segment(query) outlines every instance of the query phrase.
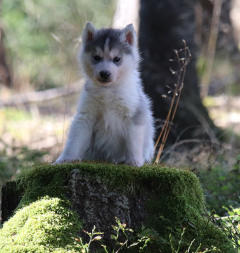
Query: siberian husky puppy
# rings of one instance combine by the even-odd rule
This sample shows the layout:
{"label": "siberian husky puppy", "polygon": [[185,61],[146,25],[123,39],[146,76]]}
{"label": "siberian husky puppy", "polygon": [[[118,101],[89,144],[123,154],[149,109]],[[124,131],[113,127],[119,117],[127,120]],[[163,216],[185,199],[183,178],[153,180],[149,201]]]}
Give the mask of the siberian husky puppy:
{"label": "siberian husky puppy", "polygon": [[122,29],[103,29],[97,30],[91,23],[87,23],[82,36],[82,43],[79,58],[86,80],[79,102],[77,112],[72,122],[65,147],[62,153],[57,160],[56,163],[87,160],[104,161],[115,163],[124,163],[135,166],[141,166],[146,162],[151,162],[154,154],[154,124],[151,109],[151,104],[149,99],[143,91],[142,85],[138,69],[139,57],[136,34],[131,24]]}

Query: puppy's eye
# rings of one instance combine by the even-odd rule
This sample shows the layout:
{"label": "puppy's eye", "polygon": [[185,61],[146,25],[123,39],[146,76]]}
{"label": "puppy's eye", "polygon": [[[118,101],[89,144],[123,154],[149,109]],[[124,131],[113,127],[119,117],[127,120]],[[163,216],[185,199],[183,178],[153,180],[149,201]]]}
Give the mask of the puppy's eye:
{"label": "puppy's eye", "polygon": [[96,62],[98,62],[102,60],[102,59],[103,58],[98,55],[94,55],[93,58]]}
{"label": "puppy's eye", "polygon": [[114,57],[113,60],[114,63],[119,63],[121,59],[120,57]]}

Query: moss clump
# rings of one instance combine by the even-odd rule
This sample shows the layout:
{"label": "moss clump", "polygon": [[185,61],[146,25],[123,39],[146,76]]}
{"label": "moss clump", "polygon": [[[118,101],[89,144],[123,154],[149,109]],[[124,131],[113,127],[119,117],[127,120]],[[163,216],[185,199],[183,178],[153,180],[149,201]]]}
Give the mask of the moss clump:
{"label": "moss clump", "polygon": [[78,233],[81,228],[81,224],[76,215],[69,208],[68,204],[58,198],[53,198],[45,197],[17,211],[15,215],[8,221],[4,225],[0,232],[0,253],[18,252],[20,253],[29,252],[39,253],[58,252],[79,252],[81,245],[77,244],[75,239]]}
{"label": "moss clump", "polygon": [[[1,236],[8,230],[11,231],[17,222],[12,222],[26,208],[31,207],[37,203],[38,199],[48,195],[54,200],[58,198],[59,203],[64,203],[71,194],[69,183],[73,170],[78,170],[83,177],[93,181],[101,178],[101,182],[105,184],[108,190],[124,194],[126,196],[144,196],[144,200],[142,212],[144,213],[143,230],[135,232],[146,233],[152,238],[152,242],[150,246],[145,252],[156,252],[167,253],[171,252],[171,244],[169,240],[169,235],[172,234],[172,243],[176,248],[181,236],[182,229],[186,228],[184,238],[182,242],[180,252],[184,252],[193,240],[195,240],[191,249],[194,253],[201,244],[201,250],[215,246],[223,253],[230,253],[235,252],[230,242],[227,238],[216,226],[211,223],[205,215],[205,205],[202,190],[197,178],[192,172],[169,168],[161,168],[157,166],[150,165],[142,167],[141,169],[124,165],[119,165],[95,163],[75,163],[77,164],[45,165],[30,170],[18,178],[18,184],[24,193],[15,216],[7,222],[1,232]],[[61,234],[58,247],[65,249],[71,245],[72,236],[68,230],[64,230],[64,222]],[[15,247],[15,231],[6,237],[0,237],[0,241],[4,241],[4,247]],[[33,227],[32,231],[24,232],[25,240],[21,247],[27,247],[26,244],[35,247],[34,238],[27,233],[35,233]],[[44,228],[41,231],[47,235],[44,221],[38,224]],[[55,244],[51,241],[47,240],[50,246],[54,249],[56,248]],[[73,225],[73,235],[77,230],[77,226]],[[78,224],[76,220],[73,223],[69,218],[69,223]],[[66,243],[66,236],[70,241]],[[41,247],[45,245],[40,243]],[[3,240],[8,240],[7,243]]]}

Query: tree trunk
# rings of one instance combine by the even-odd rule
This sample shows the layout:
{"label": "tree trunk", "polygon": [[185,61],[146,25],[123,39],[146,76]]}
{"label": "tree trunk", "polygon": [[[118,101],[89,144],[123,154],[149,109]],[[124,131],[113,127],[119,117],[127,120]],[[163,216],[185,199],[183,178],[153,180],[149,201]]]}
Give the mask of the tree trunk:
{"label": "tree trunk", "polygon": [[138,27],[138,22],[139,22],[138,18],[139,4],[139,0],[130,0],[132,1],[126,0],[118,0],[117,3],[115,14],[113,18],[113,22],[112,26],[115,28],[122,28],[127,25],[131,23],[134,25],[135,29],[139,28]]}
{"label": "tree trunk", "polygon": [[[216,128],[210,118],[206,109],[203,105],[201,100],[196,69],[196,46],[194,41],[195,25],[195,14],[194,9],[196,2],[191,0],[141,0],[140,13],[139,44],[143,60],[141,67],[142,78],[144,83],[144,87],[147,94],[151,97],[153,104],[153,110],[158,129],[156,136],[157,137],[161,128],[161,122],[165,120],[171,103],[171,97],[169,93],[174,87],[177,77],[171,73],[170,68],[175,67],[170,60],[174,57],[174,50],[184,47],[182,41],[184,39],[190,49],[193,58],[187,68],[182,96],[180,102],[171,130],[170,135],[168,139],[168,143],[172,143],[178,139],[202,138],[202,136],[208,136],[215,137],[214,133]],[[167,95],[166,99],[161,95]]]}
{"label": "tree trunk", "polygon": [[12,86],[12,83],[10,71],[8,65],[6,61],[5,50],[3,38],[4,38],[4,32],[2,28],[0,26],[0,83],[4,84],[5,86],[10,87]]}
{"label": "tree trunk", "polygon": [[[2,27],[0,25],[0,85],[1,83],[8,87],[11,87],[12,85],[12,81],[10,69],[8,65],[6,60],[6,56],[4,42],[4,31]],[[1,12],[1,8],[2,0],[0,0],[0,14]]]}
{"label": "tree trunk", "polygon": [[[224,53],[228,55],[233,56],[239,53],[239,52],[236,40],[234,37],[234,30],[232,22],[230,15],[232,6],[232,0],[222,0],[222,9],[220,19],[219,29],[219,33],[217,43],[217,51]],[[202,8],[201,13],[201,27],[200,34],[201,38],[200,42],[199,47],[204,47],[207,43],[209,35],[209,28],[210,26],[213,13],[214,6],[213,5],[214,1],[206,0],[199,0],[200,4],[199,8]]]}

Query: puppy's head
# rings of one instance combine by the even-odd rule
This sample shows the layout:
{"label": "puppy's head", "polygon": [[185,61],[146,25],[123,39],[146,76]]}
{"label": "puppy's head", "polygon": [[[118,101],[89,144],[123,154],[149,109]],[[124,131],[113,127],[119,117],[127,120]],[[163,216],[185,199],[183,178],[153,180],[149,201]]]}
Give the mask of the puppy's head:
{"label": "puppy's head", "polygon": [[80,62],[85,73],[95,84],[102,86],[111,86],[115,84],[119,83],[128,75],[137,68],[138,64],[139,57],[137,47],[136,34],[132,25],[131,24],[127,26],[122,30],[118,29],[104,29],[96,30],[91,23],[87,23],[84,29],[82,37],[82,45],[80,55]]}

